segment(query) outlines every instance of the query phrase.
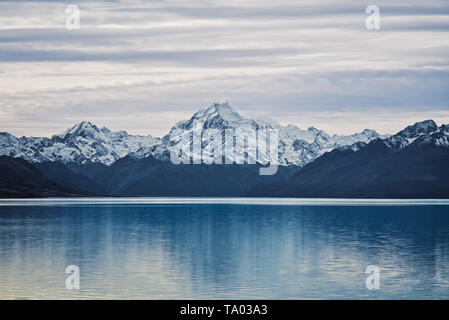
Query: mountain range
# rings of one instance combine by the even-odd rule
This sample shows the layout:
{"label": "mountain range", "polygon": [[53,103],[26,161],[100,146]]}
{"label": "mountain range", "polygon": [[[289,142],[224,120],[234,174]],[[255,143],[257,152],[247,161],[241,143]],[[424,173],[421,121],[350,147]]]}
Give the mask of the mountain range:
{"label": "mountain range", "polygon": [[[6,132],[0,132],[0,195],[7,197],[72,196],[277,196],[312,197],[449,197],[447,160],[449,151],[449,125],[443,125],[439,127],[431,120],[415,123],[394,135],[381,135],[370,129],[348,136],[330,135],[316,128],[301,129],[294,125],[282,126],[272,120],[248,119],[237,112],[227,103],[216,103],[198,111],[189,119],[177,122],[163,138],[132,135],[124,131],[114,132],[104,127],[100,128],[90,122],[84,121],[52,137],[16,137]],[[241,132],[263,129],[275,129],[279,134],[279,172],[273,176],[258,176],[258,170],[262,163],[232,165],[206,164],[190,165],[186,164],[174,165],[170,160],[170,153],[175,149],[191,147],[179,145],[187,142],[180,137],[187,132],[192,132],[199,122],[203,129],[214,129],[221,133],[231,129]],[[201,152],[208,152],[210,141],[202,141]]]}
{"label": "mountain range", "polygon": [[443,125],[438,127],[434,121],[427,120],[410,126],[386,139],[376,139],[368,144],[357,144],[352,146],[339,148],[327,153],[304,167],[293,175],[278,181],[256,185],[247,195],[252,196],[291,197],[352,198],[449,198],[449,125]]}
{"label": "mountain range", "polygon": [[[110,166],[118,160],[127,156],[136,159],[142,159],[151,156],[162,161],[168,161],[171,149],[182,148],[177,144],[182,143],[180,138],[183,133],[192,131],[195,122],[202,123],[204,129],[217,129],[223,132],[227,129],[239,130],[244,131],[262,129],[277,129],[279,133],[279,157],[280,165],[286,166],[290,165],[302,166],[314,160],[326,152],[344,146],[348,146],[358,142],[367,143],[376,138],[383,137],[373,130],[367,129],[360,133],[347,136],[329,135],[323,131],[312,127],[304,130],[292,125],[282,126],[273,121],[248,119],[243,117],[227,103],[216,103],[208,107],[200,110],[189,119],[179,122],[171,128],[170,132],[162,138],[155,138],[151,136],[141,136],[131,135],[124,131],[114,132],[105,127],[99,128],[90,122],[84,121],[68,129],[64,133],[55,134],[51,138],[41,137],[22,137],[18,138],[6,132],[0,132],[0,155],[5,155],[11,157],[19,157],[33,163],[55,162],[83,164],[94,163]],[[202,148],[207,150],[207,142]]]}

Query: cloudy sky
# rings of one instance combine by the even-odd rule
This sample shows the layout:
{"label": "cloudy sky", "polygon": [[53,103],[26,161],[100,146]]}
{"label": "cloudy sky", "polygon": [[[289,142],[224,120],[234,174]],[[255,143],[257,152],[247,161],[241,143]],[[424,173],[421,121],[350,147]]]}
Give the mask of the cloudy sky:
{"label": "cloudy sky", "polygon": [[[431,118],[440,123],[449,123],[449,4],[447,0],[375,1],[346,0],[336,1],[314,0],[226,0],[80,1],[74,0],[69,3],[79,5],[81,18],[79,30],[66,30],[66,4],[56,1],[0,1],[0,130],[17,135],[52,135],[82,120],[88,120],[111,129],[158,136],[165,134],[176,121],[190,117],[193,112],[214,102],[227,100],[245,116],[272,118],[283,124],[293,123],[303,128],[314,126],[332,133],[352,133],[368,127],[383,133],[392,133],[413,122]],[[380,8],[380,30],[367,30],[365,8],[372,3]]]}

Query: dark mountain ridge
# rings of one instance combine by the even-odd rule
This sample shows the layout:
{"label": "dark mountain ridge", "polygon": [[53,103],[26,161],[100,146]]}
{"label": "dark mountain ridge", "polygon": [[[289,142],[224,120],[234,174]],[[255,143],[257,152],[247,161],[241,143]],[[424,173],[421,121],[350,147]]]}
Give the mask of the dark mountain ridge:
{"label": "dark mountain ridge", "polygon": [[377,139],[363,146],[340,148],[325,154],[300,170],[292,176],[272,184],[261,184],[256,186],[249,192],[247,196],[302,197],[340,198],[344,197],[357,198],[449,198],[449,132],[447,124],[438,128],[433,121],[427,120],[413,125],[384,140]]}
{"label": "dark mountain ridge", "polygon": [[[21,158],[13,158],[5,156],[0,156],[0,196],[13,198],[18,197],[53,197],[76,196],[91,196],[96,194],[88,190],[79,187],[79,181],[84,179],[78,175],[73,182],[62,180],[55,176],[51,177],[53,175],[43,168],[45,173],[34,165]],[[54,165],[59,167],[59,164]]]}

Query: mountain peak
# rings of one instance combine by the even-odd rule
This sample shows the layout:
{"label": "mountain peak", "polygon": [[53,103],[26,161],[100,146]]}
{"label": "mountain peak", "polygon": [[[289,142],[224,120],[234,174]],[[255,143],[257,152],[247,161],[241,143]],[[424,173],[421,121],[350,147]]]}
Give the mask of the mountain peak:
{"label": "mountain peak", "polygon": [[316,133],[320,131],[320,130],[312,126],[308,128],[307,131]]}
{"label": "mountain peak", "polygon": [[206,109],[215,109],[217,111],[228,110],[233,111],[233,110],[229,102],[227,101],[223,102],[216,102],[214,103]]}
{"label": "mountain peak", "polygon": [[377,136],[378,134],[375,130],[371,129],[364,129],[361,133],[366,135]]}
{"label": "mountain peak", "polygon": [[417,122],[414,124],[407,127],[395,135],[391,136],[383,141],[386,146],[392,150],[399,151],[407,147],[412,146],[416,146],[428,144],[442,145],[446,146],[449,145],[447,139],[438,127],[436,123],[432,120],[424,120],[426,121]]}
{"label": "mountain peak", "polygon": [[94,124],[89,121],[85,121],[85,120],[79,123],[74,125],[73,127],[82,128],[90,128],[97,127]]}
{"label": "mountain peak", "polygon": [[213,104],[208,107],[201,109],[194,114],[189,120],[184,120],[179,122],[173,127],[171,131],[167,136],[170,136],[172,132],[180,129],[189,130],[193,128],[194,122],[198,122],[202,123],[204,129],[211,128],[221,129],[228,128],[238,127],[243,124],[247,124],[251,122],[246,119],[233,109],[228,102],[220,103],[218,102]]}
{"label": "mountain peak", "polygon": [[436,123],[432,120],[424,120],[426,121],[417,122],[414,124],[407,127],[403,130],[397,133],[397,135],[407,138],[415,138],[420,135],[425,134],[427,134],[435,131],[439,129]]}
{"label": "mountain peak", "polygon": [[420,122],[416,122],[413,126],[412,124],[413,127],[422,128],[432,128],[432,130],[436,130],[437,126],[437,125],[434,120],[428,119],[430,120],[425,120]]}
{"label": "mountain peak", "polygon": [[96,133],[100,133],[100,131],[97,126],[92,123],[89,121],[81,121],[80,123],[76,124],[62,133],[52,136],[64,139],[65,139],[72,136],[85,135],[91,135]]}
{"label": "mountain peak", "polygon": [[206,121],[217,116],[226,121],[230,122],[241,121],[245,119],[242,116],[232,108],[229,102],[218,102],[213,104],[206,108],[204,108],[197,112],[193,117],[199,119]]}
{"label": "mountain peak", "polygon": [[83,121],[78,124],[74,126],[82,130],[85,129],[91,129],[98,130],[97,126],[92,123],[89,121]]}

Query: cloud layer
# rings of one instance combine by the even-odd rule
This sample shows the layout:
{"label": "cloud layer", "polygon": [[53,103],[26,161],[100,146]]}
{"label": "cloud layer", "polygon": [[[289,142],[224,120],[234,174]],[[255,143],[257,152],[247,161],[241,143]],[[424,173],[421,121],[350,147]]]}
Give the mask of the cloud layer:
{"label": "cloud layer", "polygon": [[130,132],[163,135],[178,120],[188,117],[199,108],[220,100],[227,100],[245,115],[271,117],[284,124],[292,123],[305,127],[313,125],[334,133],[350,133],[370,127],[382,132],[394,132],[410,122],[431,118],[449,124],[449,7],[446,1],[408,1],[406,6],[390,1],[378,1],[381,14],[380,30],[370,31],[365,28],[365,3],[354,0],[339,1],[337,5],[329,1],[206,1],[161,0],[157,1],[74,1],[81,9],[81,30],[65,29],[66,5],[55,1],[34,2],[18,1],[0,2],[0,131],[8,131],[17,135],[47,135],[60,131],[81,120],[90,120],[113,129],[125,129]]}

